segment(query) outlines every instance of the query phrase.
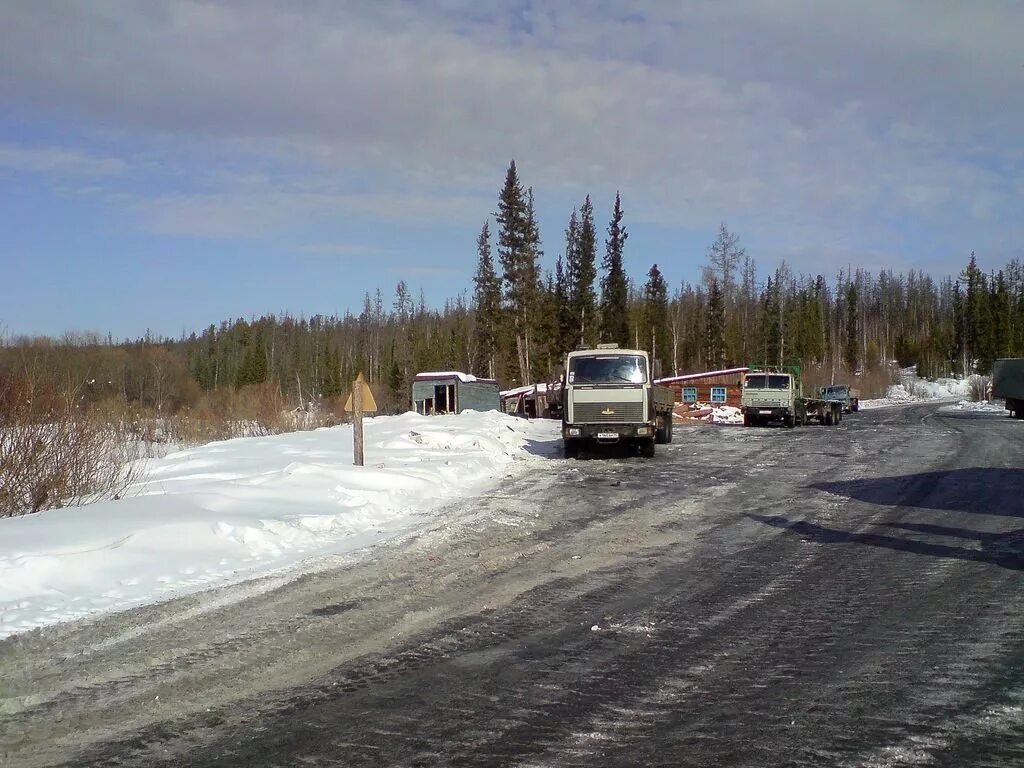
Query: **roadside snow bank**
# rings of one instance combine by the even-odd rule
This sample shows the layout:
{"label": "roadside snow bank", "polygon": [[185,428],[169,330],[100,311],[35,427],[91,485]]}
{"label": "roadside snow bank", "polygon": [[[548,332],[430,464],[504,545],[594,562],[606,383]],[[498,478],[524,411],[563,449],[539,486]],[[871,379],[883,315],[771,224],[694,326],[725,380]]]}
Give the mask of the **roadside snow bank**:
{"label": "roadside snow bank", "polygon": [[971,389],[970,379],[939,378],[933,381],[919,379],[911,374],[904,374],[901,383],[890,386],[884,398],[869,400],[861,400],[859,404],[861,409],[868,409],[908,404],[941,399],[962,399],[970,395]]}
{"label": "roadside snow bank", "polygon": [[1006,409],[1001,401],[997,402],[990,402],[984,401],[978,402],[962,400],[958,403],[950,406],[945,406],[940,410],[956,410],[965,411],[984,412],[1005,413]]}
{"label": "roadside snow bank", "polygon": [[368,419],[365,423],[365,467],[352,466],[352,429],[346,426],[259,438],[238,438],[175,453],[148,463],[145,484],[129,490],[123,499],[0,521],[0,637],[55,623],[144,604],[229,582],[256,577],[314,556],[350,552],[415,526],[425,514],[449,501],[496,484],[516,460],[527,466],[558,450],[559,422],[547,420],[528,421],[493,412],[429,417],[412,414]]}

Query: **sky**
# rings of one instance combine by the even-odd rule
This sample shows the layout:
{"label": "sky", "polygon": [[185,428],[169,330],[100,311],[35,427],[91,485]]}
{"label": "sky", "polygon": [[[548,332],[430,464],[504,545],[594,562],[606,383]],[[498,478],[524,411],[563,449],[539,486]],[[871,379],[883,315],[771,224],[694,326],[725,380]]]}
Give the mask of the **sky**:
{"label": "sky", "polygon": [[625,210],[627,271],[639,282],[656,262],[672,286],[696,281],[721,222],[737,235],[764,275],[784,260],[795,273],[835,275],[847,267],[956,274],[974,250],[984,270],[1024,255],[1024,61],[1018,33],[1024,26],[1024,5],[1013,2],[749,0],[670,2],[436,0],[162,2],[14,0],[0,8],[0,337],[89,331],[120,338],[187,333],[230,318],[285,312],[306,316],[360,311],[364,293],[380,289],[388,305],[401,279],[433,306],[472,290],[476,235],[494,210],[508,164],[514,157],[523,183],[534,188],[547,268],[562,250],[569,213],[590,193],[602,239],[617,189]]}

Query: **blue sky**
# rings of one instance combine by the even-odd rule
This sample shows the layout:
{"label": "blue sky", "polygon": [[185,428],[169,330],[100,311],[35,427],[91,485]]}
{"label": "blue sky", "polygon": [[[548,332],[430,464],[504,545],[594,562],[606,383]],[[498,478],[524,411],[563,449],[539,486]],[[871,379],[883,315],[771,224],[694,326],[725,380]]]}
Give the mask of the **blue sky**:
{"label": "blue sky", "polygon": [[358,312],[364,292],[381,289],[389,302],[402,278],[433,305],[471,288],[475,236],[494,206],[510,157],[536,194],[548,266],[561,248],[568,212],[590,193],[603,229],[617,188],[622,190],[628,231],[627,267],[638,281],[656,261],[672,285],[696,280],[720,221],[728,224],[765,272],[784,259],[796,273],[833,275],[846,265],[955,274],[973,249],[986,270],[1024,256],[1024,60],[1017,37],[1024,24],[1024,7],[1017,3],[921,1],[836,3],[795,0],[707,2],[327,2],[39,2],[0,4],[0,336],[88,331],[134,338],[148,330],[173,336],[233,317],[286,311],[297,314]]}

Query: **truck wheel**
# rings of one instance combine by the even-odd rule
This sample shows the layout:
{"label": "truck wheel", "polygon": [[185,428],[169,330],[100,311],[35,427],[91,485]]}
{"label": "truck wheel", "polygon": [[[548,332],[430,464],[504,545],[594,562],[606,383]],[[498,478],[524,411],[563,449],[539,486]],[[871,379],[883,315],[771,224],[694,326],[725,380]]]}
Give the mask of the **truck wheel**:
{"label": "truck wheel", "polygon": [[655,431],[655,443],[660,444],[664,444],[668,442],[668,440],[665,428],[664,421],[662,421],[661,426],[657,427]]}
{"label": "truck wheel", "polygon": [[858,412],[859,410],[859,400],[855,398],[852,402],[851,409],[852,412]]}
{"label": "truck wheel", "polygon": [[828,410],[824,411],[820,418],[821,423],[826,426],[832,426],[832,413],[831,409]]}
{"label": "truck wheel", "polygon": [[841,423],[842,419],[842,411],[840,407],[835,407],[833,410],[833,425],[837,426]]}
{"label": "truck wheel", "polygon": [[642,441],[640,448],[641,456],[645,458],[653,458],[655,455],[655,441],[652,439]]}
{"label": "truck wheel", "polygon": [[784,422],[786,428],[793,429],[796,425],[796,418],[794,414],[788,414],[785,418]]}
{"label": "truck wheel", "polygon": [[674,423],[671,414],[666,425],[666,443],[672,443],[674,438]]}
{"label": "truck wheel", "polygon": [[563,454],[565,459],[577,459],[579,455],[579,445],[574,441],[565,441],[563,447]]}
{"label": "truck wheel", "polygon": [[752,416],[748,413],[743,413],[743,427],[751,427],[753,423]]}

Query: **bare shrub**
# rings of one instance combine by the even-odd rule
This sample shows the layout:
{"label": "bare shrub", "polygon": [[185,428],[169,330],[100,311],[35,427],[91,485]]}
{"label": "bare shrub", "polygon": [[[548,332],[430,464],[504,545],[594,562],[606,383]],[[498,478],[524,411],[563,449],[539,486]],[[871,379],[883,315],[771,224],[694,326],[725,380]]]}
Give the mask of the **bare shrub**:
{"label": "bare shrub", "polygon": [[970,399],[975,402],[988,401],[991,390],[991,377],[979,375],[972,375],[969,380]]}
{"label": "bare shrub", "polygon": [[40,511],[44,509],[77,505],[105,498],[117,498],[126,488],[139,480],[141,469],[132,461],[137,457],[127,430],[86,409],[76,391],[72,389],[62,393],[33,385],[29,379],[18,381],[6,376],[2,384],[0,428],[0,517],[11,517]]}
{"label": "bare shrub", "polygon": [[804,393],[809,396],[820,391],[820,388],[834,384],[846,384],[859,391],[859,399],[872,399],[884,397],[891,385],[899,382],[898,371],[882,366],[852,375],[843,365],[837,364],[834,370],[829,362],[819,364],[806,365],[803,372]]}

